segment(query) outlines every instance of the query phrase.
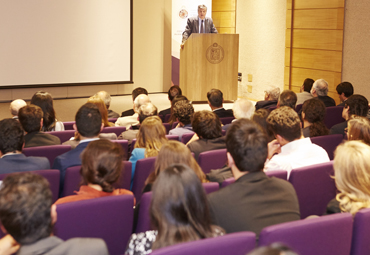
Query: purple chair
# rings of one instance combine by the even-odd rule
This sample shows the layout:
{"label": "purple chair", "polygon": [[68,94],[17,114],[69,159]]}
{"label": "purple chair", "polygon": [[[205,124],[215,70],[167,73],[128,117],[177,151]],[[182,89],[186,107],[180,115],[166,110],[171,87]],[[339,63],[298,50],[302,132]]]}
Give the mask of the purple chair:
{"label": "purple chair", "polygon": [[75,123],[75,121],[69,121],[67,122],[63,122],[64,128],[66,130],[74,130],[73,127],[73,126]]}
{"label": "purple chair", "polygon": [[370,254],[370,209],[363,209],[356,213],[356,214],[354,218],[353,229],[352,243],[351,250],[351,255],[359,255]]}
{"label": "purple chair", "polygon": [[220,120],[223,125],[229,124],[233,121],[232,120],[236,119],[233,117],[222,117],[224,118],[220,118]]}
{"label": "purple chair", "polygon": [[187,134],[183,134],[181,140],[181,141],[183,144],[187,144],[194,135],[196,133],[185,133]]}
{"label": "purple chair", "polygon": [[341,214],[335,214],[321,217],[290,222],[275,225],[264,228],[261,232],[259,238],[259,245],[262,246],[268,245],[275,242],[280,242],[286,244],[299,254],[302,255],[325,254],[346,255],[350,254],[352,233],[352,216],[348,213]]}
{"label": "purple chair", "polygon": [[312,143],[316,144],[320,146],[325,149],[331,161],[332,160],[334,159],[334,152],[336,148],[343,140],[343,135],[339,134],[333,134],[335,135],[330,135],[314,137],[310,138]]}
{"label": "purple chair", "polygon": [[[285,180],[287,180],[287,171],[281,170],[272,170],[274,171],[269,171],[264,173],[269,177],[274,177],[279,178]],[[223,181],[222,185],[221,183],[221,188],[225,187],[235,182],[234,176]]]}
{"label": "purple chair", "polygon": [[168,123],[162,123],[164,126],[166,130],[166,134],[168,134],[171,128],[170,124]]}
{"label": "purple chair", "polygon": [[158,116],[162,121],[163,124],[164,122],[164,116],[162,115],[158,115]]}
{"label": "purple chair", "polygon": [[177,128],[175,127],[180,123],[177,121],[173,123],[171,127],[171,129]]}
{"label": "purple chair", "polygon": [[326,107],[326,114],[324,120],[324,122],[327,128],[329,129],[333,126],[337,124],[345,121],[345,120],[342,116],[343,106],[334,106],[332,107]]}
{"label": "purple chair", "polygon": [[108,118],[108,121],[112,123],[115,123],[117,120],[117,118]]}
{"label": "purple chair", "polygon": [[75,133],[75,131],[73,130],[67,130],[63,131],[59,131],[45,132],[58,137],[61,141],[61,143],[65,142],[69,140],[70,140],[71,137],[74,137]]}
{"label": "purple chair", "polygon": [[219,190],[219,183],[215,182],[211,182],[207,183],[202,183],[202,185],[205,190],[206,194],[210,194],[211,193]]}
{"label": "purple chair", "polygon": [[149,213],[151,200],[152,196],[152,192],[145,192],[141,197],[139,211],[137,225],[135,231],[135,233],[139,233],[144,232],[150,230],[152,230],[150,221],[150,217]]}
{"label": "purple chair", "polygon": [[50,145],[48,146],[43,146],[24,148],[21,152],[28,157],[29,156],[33,156],[44,157],[48,158],[51,167],[56,157],[62,154],[71,150],[71,146],[69,145]]}
{"label": "purple chair", "polygon": [[[52,192],[53,200],[53,204],[58,198],[59,191],[60,177],[60,171],[55,169],[46,169],[48,170],[43,170],[29,171],[29,172],[41,175],[42,176],[47,179],[50,185],[50,188]],[[0,174],[0,180],[3,180],[8,174]]]}
{"label": "purple chair", "polygon": [[334,180],[331,176],[334,174],[333,165],[333,161],[325,163],[312,165],[312,166],[303,167],[292,170],[289,177],[289,181],[294,187],[296,191],[299,202],[301,217],[303,219],[311,215],[322,215],[325,213],[327,205],[331,199],[335,198],[336,194],[336,188]]}
{"label": "purple chair", "polygon": [[296,104],[296,108],[295,110],[298,114],[302,108],[303,104],[298,104],[297,106]]}
{"label": "purple chair", "polygon": [[223,188],[235,182],[235,178],[233,177],[231,177],[227,179],[222,182],[221,187],[222,188]]}
{"label": "purple chair", "polygon": [[58,205],[57,208],[58,219],[54,228],[54,234],[64,240],[76,237],[86,237],[101,238],[106,242],[110,254],[124,254],[126,245],[132,232],[133,220],[133,213],[134,197],[131,195],[118,195],[116,196],[111,196],[66,203]]}
{"label": "purple chair", "polygon": [[222,236],[178,244],[155,250],[150,254],[155,255],[186,255],[190,254],[195,255],[202,255],[206,254],[219,255],[229,254],[238,255],[244,255],[254,249],[256,240],[255,233],[251,232],[240,232],[236,233],[233,233]]}
{"label": "purple chair", "polygon": [[142,195],[142,191],[144,187],[145,183],[146,180],[151,172],[154,171],[154,165],[156,158],[157,157],[148,157],[150,158],[146,158],[138,160],[136,164],[134,177],[133,180],[132,192],[133,192],[136,199],[137,204],[140,200]]}
{"label": "purple chair", "polygon": [[164,118],[164,123],[167,123],[169,120],[171,116],[171,114],[166,114]]}
{"label": "purple chair", "polygon": [[199,154],[198,161],[199,165],[202,169],[202,170],[205,174],[209,173],[211,169],[218,169],[224,167],[227,161],[226,153],[226,149],[217,149],[219,150],[206,151]]}
{"label": "purple chair", "polygon": [[111,142],[114,142],[120,144],[124,152],[125,157],[128,158],[128,140],[111,140]]}
{"label": "purple chair", "polygon": [[271,108],[270,106],[268,110],[270,111],[270,112],[276,109],[278,107],[276,106],[272,106]]}
{"label": "purple chair", "polygon": [[102,131],[100,132],[103,133],[114,133],[118,136],[117,137],[123,132],[126,131],[126,127],[117,126],[119,127],[113,126],[115,127],[104,127]]}

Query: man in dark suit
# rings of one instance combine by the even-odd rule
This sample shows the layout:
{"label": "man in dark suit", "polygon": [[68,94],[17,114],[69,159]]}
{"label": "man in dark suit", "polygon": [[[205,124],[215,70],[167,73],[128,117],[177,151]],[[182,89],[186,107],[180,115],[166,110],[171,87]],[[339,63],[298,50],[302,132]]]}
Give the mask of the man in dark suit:
{"label": "man in dark suit", "polygon": [[56,206],[52,202],[52,193],[49,187],[48,181],[40,175],[29,173],[17,173],[19,174],[9,175],[3,180],[2,187],[0,191],[0,220],[8,235],[2,239],[2,252],[5,248],[9,250],[9,254],[15,253],[19,249],[17,254],[21,255],[32,254],[57,254],[61,255],[68,254],[95,255],[108,255],[109,253],[106,244],[102,239],[94,238],[73,238],[66,241],[52,235],[53,230],[53,226],[57,220],[57,215]]}
{"label": "man in dark suit", "polygon": [[336,104],[333,98],[327,96],[328,92],[328,83],[323,79],[319,79],[315,81],[311,89],[311,94],[314,96],[312,97],[316,97],[324,103],[326,107],[336,106]]}
{"label": "man in dark suit", "polygon": [[240,119],[233,122],[227,133],[226,142],[228,163],[236,180],[234,183],[209,195],[210,206],[213,222],[223,228],[228,233],[243,231],[253,231],[258,235],[263,228],[271,225],[300,219],[299,205],[296,193],[292,185],[287,181],[276,178],[269,178],[263,171],[264,166],[268,153],[267,137],[258,126],[257,124],[250,120],[246,119]]}
{"label": "man in dark suit", "polygon": [[208,103],[213,112],[220,118],[227,117],[234,117],[233,112],[231,109],[226,110],[223,108],[223,104],[224,100],[223,97],[223,93],[218,89],[211,89],[207,94]]}
{"label": "man in dark suit", "polygon": [[61,173],[60,180],[60,192],[62,192],[64,183],[64,179],[67,168],[72,166],[81,165],[80,155],[87,146],[91,141],[99,139],[99,134],[103,127],[101,115],[97,106],[91,103],[86,103],[80,108],[76,114],[75,119],[76,122],[73,127],[78,133],[80,137],[80,141],[78,146],[74,149],[63,154],[55,158],[52,169],[59,169]]}
{"label": "man in dark suit", "polygon": [[24,138],[25,140],[25,148],[32,147],[51,145],[58,145],[62,143],[59,138],[53,135],[46,133],[42,132],[41,129],[43,125],[43,113],[42,109],[38,106],[30,104],[32,105],[25,106],[20,109],[18,114],[19,120],[26,134]]}
{"label": "man in dark suit", "polygon": [[[176,85],[173,85],[168,91],[168,98],[172,107],[172,102],[175,97],[179,95],[182,95],[182,91],[180,87]],[[164,119],[167,116],[165,115],[171,114],[171,108],[167,108],[167,109],[160,111],[158,115],[162,115]]]}
{"label": "man in dark suit", "polygon": [[341,82],[341,83],[337,85],[336,90],[339,96],[341,103],[337,105],[340,106],[345,106],[345,102],[352,94],[353,96],[354,90],[353,85],[349,82]]}
{"label": "man in dark suit", "polygon": [[189,38],[192,33],[218,33],[218,32],[213,23],[213,21],[210,17],[206,17],[207,9],[208,8],[204,5],[199,5],[198,8],[198,16],[196,17],[192,17],[188,18],[187,23],[185,30],[182,35],[182,43],[181,47],[183,47],[185,41]]}
{"label": "man in dark suit", "polygon": [[46,157],[27,157],[22,153],[22,149],[24,144],[24,132],[20,124],[17,120],[13,119],[5,119],[0,121],[0,163],[0,174],[4,174],[16,172],[30,171],[37,170],[50,169],[50,163]]}
{"label": "man in dark suit", "polygon": [[270,86],[265,92],[264,100],[260,101],[257,102],[255,106],[255,110],[262,109],[267,109],[267,110],[271,107],[276,107],[277,105],[280,94],[280,87]]}

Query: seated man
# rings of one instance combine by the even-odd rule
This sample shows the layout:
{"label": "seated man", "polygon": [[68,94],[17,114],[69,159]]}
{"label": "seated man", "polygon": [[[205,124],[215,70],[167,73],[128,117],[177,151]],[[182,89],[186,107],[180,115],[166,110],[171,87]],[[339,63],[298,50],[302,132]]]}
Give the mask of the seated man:
{"label": "seated man", "polygon": [[19,243],[20,248],[17,254],[21,255],[28,254],[71,254],[102,255],[109,254],[106,244],[103,240],[95,238],[73,238],[65,241],[53,235],[53,226],[57,220],[56,206],[52,204],[52,193],[49,187],[49,182],[43,177],[39,175],[30,173],[17,173],[19,174],[9,175],[3,180],[2,187],[0,191],[0,219],[4,228],[15,241]]}
{"label": "seated man", "polygon": [[25,101],[21,99],[15,99],[17,100],[13,100],[10,105],[10,112],[12,116],[13,119],[18,119],[18,113],[19,109],[27,105]]}
{"label": "seated man", "polygon": [[[277,139],[269,143],[269,150],[268,161],[265,166],[264,171],[277,170],[286,170],[288,173],[288,179],[292,169],[330,161],[327,152],[321,147],[311,142],[310,138],[304,138],[301,133],[301,123],[296,111],[286,106],[278,108],[271,112],[267,119],[267,123],[271,128],[276,138]],[[279,154],[274,155],[277,151]]]}
{"label": "seated man", "polygon": [[336,88],[336,90],[339,96],[341,103],[337,105],[339,106],[345,106],[345,102],[349,97],[353,95],[354,91],[353,85],[349,82],[343,82],[339,84],[338,84]]}
{"label": "seated man", "polygon": [[[182,95],[182,92],[180,87],[176,85],[172,85],[168,91],[168,98],[172,106],[173,99],[177,96],[180,95]],[[171,114],[171,108],[168,108],[159,112],[160,113],[158,114],[163,116],[163,119],[166,115]]]}
{"label": "seated man", "polygon": [[226,148],[225,139],[222,135],[221,123],[218,116],[207,110],[202,110],[204,111],[199,111],[194,113],[192,125],[193,130],[196,134],[198,136],[199,140],[192,141],[188,143],[188,147],[195,155],[195,159],[198,160],[199,155],[201,152],[213,150]]}
{"label": "seated man", "polygon": [[314,83],[311,90],[311,95],[312,93],[313,97],[316,97],[324,103],[326,107],[336,106],[334,99],[328,96],[328,83],[323,79],[319,79],[314,82]]}
{"label": "seated man", "polygon": [[191,133],[194,134],[194,131],[193,131],[191,122],[193,117],[194,111],[194,109],[191,103],[187,100],[183,100],[176,102],[173,106],[173,113],[175,117],[179,123],[177,127],[169,131],[169,135],[178,135],[179,137],[179,141],[181,141],[182,135],[187,133]]}
{"label": "seated man", "polygon": [[49,160],[45,157],[27,157],[22,153],[22,149],[24,144],[24,132],[20,124],[17,120],[13,119],[5,119],[0,121],[0,163],[0,174],[4,174],[16,172],[30,171],[37,170],[50,169],[50,165]]}
{"label": "seated man", "polygon": [[234,122],[229,129],[226,136],[227,156],[228,162],[236,182],[209,195],[210,208],[214,224],[218,225],[223,228],[228,233],[243,231],[252,231],[259,235],[260,231],[265,227],[276,224],[300,219],[299,205],[295,190],[291,184],[284,180],[276,178],[269,178],[263,171],[265,161],[268,154],[267,137],[258,126],[253,121],[246,119],[241,119]]}
{"label": "seated man", "polygon": [[122,117],[118,118],[116,122],[115,121],[115,126],[123,126],[127,128],[125,129],[129,129],[131,126],[140,124],[139,123],[138,118],[138,111],[141,105],[143,105],[151,102],[148,96],[144,94],[140,94],[142,95],[139,95],[135,98],[133,106],[133,109],[135,113],[131,116]]}
{"label": "seated man", "polygon": [[300,93],[297,93],[297,100],[296,105],[303,104],[305,101],[313,98],[312,94],[310,92],[313,85],[314,81],[313,79],[308,78],[306,79],[305,79],[303,84],[300,88]]}
{"label": "seated man", "polygon": [[280,94],[280,87],[270,86],[265,92],[264,100],[262,101],[258,101],[255,106],[255,110],[262,109],[260,108],[267,109],[267,111],[270,107],[274,107],[278,105],[277,104]]}
{"label": "seated man", "polygon": [[295,110],[296,107],[297,97],[296,93],[290,90],[284,90],[280,95],[277,105],[277,107],[287,106]]}
{"label": "seated man", "polygon": [[233,111],[230,109],[226,110],[223,108],[223,104],[224,100],[223,97],[223,93],[218,89],[211,89],[207,94],[208,103],[213,112],[220,118],[229,117],[233,117]]}
{"label": "seated man", "polygon": [[108,118],[118,118],[119,116],[119,114],[110,109],[111,97],[109,93],[105,91],[100,91],[95,94],[95,97],[99,97],[100,98],[103,100],[108,112]]}
{"label": "seated man", "polygon": [[[233,107],[233,114],[235,118],[235,119],[239,119],[243,118],[250,119],[254,113],[255,112],[255,108],[252,102],[247,99],[241,98],[240,98],[234,102]],[[222,127],[223,130],[227,130],[231,124],[227,124],[223,126]]]}
{"label": "seated man", "polygon": [[[148,95],[148,93],[146,89],[141,87],[139,87],[135,88],[132,92],[132,101],[134,102],[137,96],[143,94]],[[134,115],[135,113],[134,109],[131,109],[127,110],[121,113],[121,117],[130,116]]]}
{"label": "seated man", "polygon": [[62,143],[59,138],[53,135],[46,133],[42,132],[41,129],[43,125],[43,113],[42,109],[38,106],[34,105],[23,106],[19,111],[19,120],[26,134],[24,138],[25,140],[25,148],[31,147],[51,145],[58,145]]}

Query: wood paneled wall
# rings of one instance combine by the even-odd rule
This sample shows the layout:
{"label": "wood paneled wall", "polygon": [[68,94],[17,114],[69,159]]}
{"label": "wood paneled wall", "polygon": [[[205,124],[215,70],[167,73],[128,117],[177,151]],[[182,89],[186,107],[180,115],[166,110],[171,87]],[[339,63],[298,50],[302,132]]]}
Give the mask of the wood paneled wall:
{"label": "wood paneled wall", "polygon": [[309,0],[287,0],[286,42],[284,88],[299,92],[305,78],[311,78],[315,80],[321,78],[325,79],[329,84],[329,95],[339,103],[339,99],[335,89],[341,81],[343,41],[344,13],[344,8],[345,0]]}
{"label": "wood paneled wall", "polygon": [[236,29],[235,30],[236,24],[236,0],[213,0],[212,3],[212,17],[214,24],[217,29],[219,33],[223,34],[224,33],[234,34]]}

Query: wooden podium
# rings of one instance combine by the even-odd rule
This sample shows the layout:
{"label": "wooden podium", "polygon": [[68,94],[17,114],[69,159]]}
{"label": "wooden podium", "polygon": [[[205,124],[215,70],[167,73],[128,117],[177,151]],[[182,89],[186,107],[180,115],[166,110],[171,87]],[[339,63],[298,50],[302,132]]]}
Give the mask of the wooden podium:
{"label": "wooden podium", "polygon": [[239,44],[239,34],[203,34],[193,33],[184,44],[184,49],[180,50],[180,86],[184,95],[190,100],[195,101],[207,101],[207,93],[210,89],[215,88],[220,89],[223,93],[224,100],[236,100],[238,88],[238,66]]}

